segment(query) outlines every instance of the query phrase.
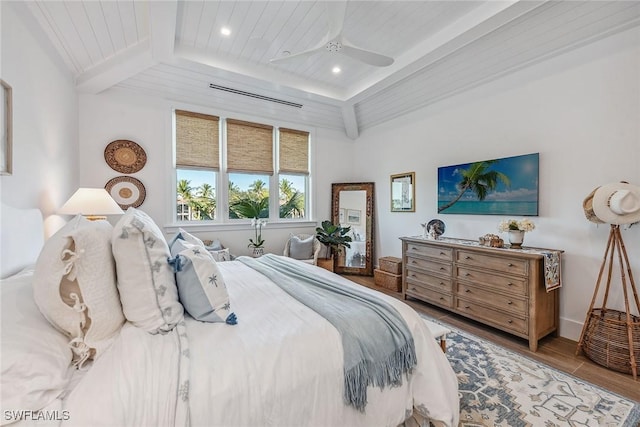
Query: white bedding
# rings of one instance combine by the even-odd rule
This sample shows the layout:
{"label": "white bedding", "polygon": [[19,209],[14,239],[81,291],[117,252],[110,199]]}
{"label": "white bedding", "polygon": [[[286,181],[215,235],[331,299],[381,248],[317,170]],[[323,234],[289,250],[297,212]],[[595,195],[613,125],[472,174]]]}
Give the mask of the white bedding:
{"label": "white bedding", "polygon": [[[87,371],[63,400],[61,408],[69,419],[62,422],[61,426],[180,426],[186,424],[177,398],[180,351],[188,351],[190,364],[188,405],[191,426],[367,426],[398,426],[411,412],[413,407],[420,408],[437,425],[457,426],[459,414],[456,377],[442,351],[416,312],[403,302],[366,288],[392,305],[402,314],[414,336],[418,364],[408,379],[400,387],[383,389],[369,388],[367,409],[362,413],[343,403],[342,355],[340,338],[337,331],[323,318],[291,297],[259,273],[238,261],[219,262],[239,324],[204,323],[186,317],[187,348],[179,345],[178,328],[166,335],[151,335],[127,322],[113,344]],[[313,269],[317,274],[338,277],[323,269],[298,262],[301,268]],[[341,277],[345,286],[359,286]],[[50,407],[58,407],[59,400],[53,400]]]}

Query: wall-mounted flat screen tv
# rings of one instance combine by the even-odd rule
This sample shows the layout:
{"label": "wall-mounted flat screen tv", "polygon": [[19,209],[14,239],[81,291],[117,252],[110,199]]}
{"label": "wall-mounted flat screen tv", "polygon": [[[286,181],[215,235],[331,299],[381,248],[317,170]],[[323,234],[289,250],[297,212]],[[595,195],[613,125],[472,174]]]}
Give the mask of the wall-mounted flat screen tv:
{"label": "wall-mounted flat screen tv", "polygon": [[451,214],[509,215],[514,216],[538,216],[539,176],[539,153],[530,154],[441,167],[438,168],[438,213]]}

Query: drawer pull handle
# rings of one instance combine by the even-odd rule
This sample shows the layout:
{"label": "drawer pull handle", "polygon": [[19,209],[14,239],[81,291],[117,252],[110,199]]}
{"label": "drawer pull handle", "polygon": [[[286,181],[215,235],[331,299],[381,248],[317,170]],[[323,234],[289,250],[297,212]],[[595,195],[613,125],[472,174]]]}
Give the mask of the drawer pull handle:
{"label": "drawer pull handle", "polygon": [[508,305],[512,305],[514,303],[512,301],[508,301]]}
{"label": "drawer pull handle", "polygon": [[470,309],[470,306],[466,305],[465,308],[466,309]]}
{"label": "drawer pull handle", "polygon": [[444,300],[444,296],[443,298],[442,296],[438,299],[443,300]]}
{"label": "drawer pull handle", "polygon": [[471,276],[471,273],[467,272],[466,274],[465,272],[465,276]]}
{"label": "drawer pull handle", "polygon": [[508,262],[508,267],[513,267],[514,265],[515,264],[509,263]]}
{"label": "drawer pull handle", "polygon": [[440,282],[440,285],[444,286],[445,284],[442,282]]}
{"label": "drawer pull handle", "polygon": [[443,267],[440,267],[440,270],[447,270]]}
{"label": "drawer pull handle", "polygon": [[470,293],[471,292],[470,289],[466,289],[465,291],[466,293]]}
{"label": "drawer pull handle", "polygon": [[441,251],[440,254],[441,255],[445,255],[447,254]]}
{"label": "drawer pull handle", "polygon": [[507,323],[512,324],[513,322],[513,320],[508,320]]}
{"label": "drawer pull handle", "polygon": [[465,256],[465,259],[468,260],[472,259],[471,256]]}
{"label": "drawer pull handle", "polygon": [[509,283],[508,281],[507,286],[511,286],[514,284],[510,282]]}

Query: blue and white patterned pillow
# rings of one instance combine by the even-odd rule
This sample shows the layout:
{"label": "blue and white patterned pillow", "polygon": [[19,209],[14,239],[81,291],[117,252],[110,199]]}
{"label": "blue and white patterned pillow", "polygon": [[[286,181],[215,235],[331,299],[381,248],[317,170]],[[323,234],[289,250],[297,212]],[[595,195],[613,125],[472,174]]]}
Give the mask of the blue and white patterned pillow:
{"label": "blue and white patterned pillow", "polygon": [[113,230],[112,247],[116,265],[118,289],[125,317],[136,326],[152,334],[160,333],[165,334],[172,330],[183,318],[183,308],[180,304],[174,274],[167,261],[170,256],[169,248],[163,234],[153,220],[143,211],[130,207],[117,223]]}
{"label": "blue and white patterned pillow", "polygon": [[206,322],[225,322],[232,325],[237,323],[235,314],[231,312],[230,300],[224,280],[213,257],[205,248],[178,238],[172,243],[170,263],[174,268],[180,301],[187,312],[195,319]]}

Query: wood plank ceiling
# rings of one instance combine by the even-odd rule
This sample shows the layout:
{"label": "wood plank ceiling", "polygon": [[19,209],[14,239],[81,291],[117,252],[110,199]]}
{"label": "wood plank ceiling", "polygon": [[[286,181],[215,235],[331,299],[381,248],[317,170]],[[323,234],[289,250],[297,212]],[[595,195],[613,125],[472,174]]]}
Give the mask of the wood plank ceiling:
{"label": "wood plank ceiling", "polygon": [[[341,130],[354,139],[361,131],[567,50],[640,24],[640,1],[479,1],[349,1],[344,9],[343,42],[393,58],[393,65],[377,67],[328,51],[273,64],[271,59],[301,52],[326,44],[334,16],[340,9],[338,2],[258,0],[250,1],[150,1],[146,0],[56,1],[38,0],[21,5],[32,15],[75,77],[79,92],[96,93],[111,89],[156,96],[206,107],[246,113],[267,118]],[[303,105],[299,108],[263,99],[265,97]],[[228,88],[233,91],[211,89],[210,83]],[[221,35],[222,26],[230,29],[230,36]],[[331,73],[334,66],[342,68],[339,74]]]}

